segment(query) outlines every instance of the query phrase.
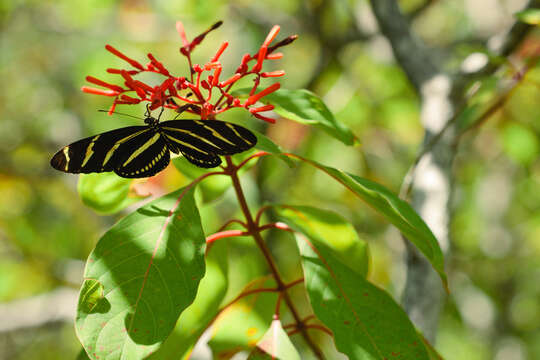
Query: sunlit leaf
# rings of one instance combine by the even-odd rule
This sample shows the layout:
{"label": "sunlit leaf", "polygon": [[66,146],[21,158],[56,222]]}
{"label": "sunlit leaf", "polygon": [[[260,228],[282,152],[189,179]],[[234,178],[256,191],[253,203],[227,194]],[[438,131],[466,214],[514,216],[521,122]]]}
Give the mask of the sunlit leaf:
{"label": "sunlit leaf", "polygon": [[112,172],[106,172],[100,173],[82,174],[79,176],[78,189],[79,194],[84,204],[98,212],[104,214],[109,214],[117,212],[134,203],[143,198],[130,193],[130,189],[133,179],[122,178]]}
{"label": "sunlit leaf", "polygon": [[345,265],[365,278],[368,270],[369,262],[368,248],[366,243],[359,238],[353,226],[339,215],[333,212],[312,207],[306,206],[297,206],[283,205],[275,207],[278,216],[292,228],[296,231],[301,232],[307,235],[311,238],[317,238],[319,242],[323,243],[334,251],[335,256]]}
{"label": "sunlit leaf", "polygon": [[540,9],[526,9],[528,10],[521,11],[516,13],[515,16],[521,21],[528,24],[533,25],[540,25]]}
{"label": "sunlit leaf", "polygon": [[441,278],[445,287],[447,286],[447,282],[446,275],[444,271],[444,261],[441,249],[435,237],[429,228],[420,217],[408,203],[402,200],[383,186],[374,182],[318,163],[312,160],[306,159],[293,155],[293,157],[299,158],[308,163],[325,172],[343,185],[353,193],[364,201],[400,230],[405,237],[415,245],[428,259]]}
{"label": "sunlit leaf", "polygon": [[266,136],[256,131],[251,130],[256,136],[258,141],[255,147],[260,150],[267,152],[271,154],[276,155],[281,159],[286,162],[289,167],[293,167],[294,163],[288,157],[284,155],[282,149]]}
{"label": "sunlit leaf", "polygon": [[405,313],[386,292],[371,284],[361,275],[353,271],[340,260],[334,250],[327,245],[332,239],[321,241],[318,236],[312,237],[307,233],[297,235],[296,239],[301,255],[305,278],[305,283],[310,301],[316,316],[333,332],[337,349],[347,355],[351,360],[362,359],[390,359],[394,358],[413,359],[430,359],[419,335]]}
{"label": "sunlit leaf", "polygon": [[188,191],[181,189],[145,205],[121,220],[100,239],[89,257],[84,276],[85,280],[80,295],[76,321],[76,330],[79,338],[91,359],[140,359],[155,351],[170,333],[183,310],[193,302],[199,283],[205,272],[204,256],[205,238],[193,196],[193,188]]}
{"label": "sunlit leaf", "polygon": [[[212,338],[208,344],[211,348],[216,358],[227,358],[242,350],[251,350],[263,336],[270,325],[277,298],[276,292],[261,292],[250,295],[228,307],[217,319],[212,328]],[[259,281],[253,282],[248,290],[272,286],[273,282],[262,279]]]}
{"label": "sunlit leaf", "polygon": [[350,129],[342,123],[338,121],[324,103],[321,98],[308,90],[302,89],[290,90],[284,89],[280,89],[265,96],[261,101],[275,105],[274,111],[284,117],[298,122],[304,124],[316,126],[347,145],[353,145],[356,139]]}
{"label": "sunlit leaf", "polygon": [[274,319],[271,324],[270,328],[268,330],[257,344],[255,349],[253,349],[247,360],[262,360],[267,359],[290,360],[300,360],[300,355],[290,340],[286,332],[285,332],[279,319]]}
{"label": "sunlit leaf", "polygon": [[218,313],[219,306],[225,295],[228,287],[228,278],[227,274],[228,264],[228,257],[227,253],[228,243],[225,241],[219,241],[214,243],[211,249],[206,256],[206,272],[204,277],[200,283],[197,295],[194,301],[181,315],[177,322],[175,329],[151,359],[184,359],[188,358],[197,341],[209,324]]}
{"label": "sunlit leaf", "polygon": [[[280,89],[265,96],[261,101],[274,105],[275,107],[273,111],[284,117],[303,124],[316,126],[347,145],[353,145],[357,140],[349,128],[337,120],[332,113],[320,98],[316,94],[304,89],[290,90],[284,89]],[[240,96],[249,94],[251,88],[244,88],[233,91],[233,95]]]}

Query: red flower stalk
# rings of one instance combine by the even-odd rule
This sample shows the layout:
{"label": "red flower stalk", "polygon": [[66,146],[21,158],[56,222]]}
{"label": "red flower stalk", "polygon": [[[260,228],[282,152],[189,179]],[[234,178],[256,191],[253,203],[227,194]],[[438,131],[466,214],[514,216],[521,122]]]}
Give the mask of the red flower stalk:
{"label": "red flower stalk", "polygon": [[[292,43],[298,36],[290,36],[272,45],[281,28],[277,25],[272,28],[257,52],[253,55],[245,54],[234,74],[222,77],[223,68],[220,59],[228,46],[229,42],[223,42],[210,60],[203,65],[191,63],[191,53],[205,38],[212,31],[219,27],[223,22],[218,22],[196,37],[190,42],[187,37],[182,22],[177,22],[176,26],[182,42],[181,53],[188,59],[189,71],[188,78],[181,76],[176,76],[161,62],[151,53],[146,54],[150,61],[144,66],[110,45],[105,45],[108,51],[130,64],[132,68],[128,69],[107,68],[108,73],[121,75],[123,81],[118,85],[103,81],[92,76],[85,78],[88,82],[104,89],[85,86],[81,89],[87,93],[115,97],[109,113],[113,111],[117,104],[133,105],[143,102],[149,102],[151,110],[164,107],[180,111],[184,110],[198,116],[202,119],[214,119],[218,114],[233,108],[242,107],[248,110],[254,117],[274,124],[275,119],[260,114],[261,112],[270,111],[275,107],[271,105],[253,106],[265,96],[279,89],[281,84],[275,83],[256,93],[261,79],[285,76],[284,70],[261,72],[265,61],[279,59],[284,55],[273,51],[278,48]],[[252,76],[254,83],[247,100],[243,103],[238,97],[231,94],[230,91],[237,81],[247,76]],[[137,79],[137,75],[146,72],[156,73],[164,77],[163,81],[158,84],[149,84]],[[212,100],[212,91],[217,91],[220,95],[217,100]],[[127,94],[134,93],[136,97]],[[226,79],[220,82],[220,78]]]}

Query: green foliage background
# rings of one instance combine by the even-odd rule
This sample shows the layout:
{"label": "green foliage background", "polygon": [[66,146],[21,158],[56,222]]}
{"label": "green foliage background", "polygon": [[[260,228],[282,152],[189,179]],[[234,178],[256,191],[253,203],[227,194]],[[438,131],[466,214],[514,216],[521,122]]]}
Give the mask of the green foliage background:
{"label": "green foliage background", "polygon": [[[237,110],[222,119],[234,119],[266,134],[284,148],[380,183],[397,193],[424,135],[419,120],[419,103],[411,86],[392,58],[387,42],[371,28],[367,1],[280,1],[264,2],[232,1],[95,1],[7,1],[0,3],[1,31],[0,82],[0,306],[46,293],[61,287],[80,288],[83,264],[96,241],[123,213],[102,217],[84,205],[77,192],[77,176],[55,172],[47,162],[59,147],[79,138],[137,122],[129,118],[96,113],[111,104],[107,98],[81,93],[86,74],[117,82],[104,69],[124,65],[103,48],[108,43],[141,61],[149,51],[178,72],[186,71],[185,59],[178,54],[180,40],[173,24],[181,19],[190,38],[220,19],[226,22],[196,50],[193,61],[202,63],[212,55],[222,41],[231,42],[222,59],[226,68],[232,73],[244,52],[254,52],[274,23],[283,26],[279,38],[295,33],[301,35],[295,44],[284,49],[285,56],[270,70],[285,69],[282,87],[289,89],[306,88],[320,95],[337,118],[351,128],[361,144],[350,148],[320,130],[282,119],[269,127]],[[515,359],[540,358],[540,192],[540,69],[536,66],[498,113],[462,139],[454,169],[455,194],[452,206],[452,256],[446,260],[451,293],[441,320],[435,347],[446,359],[505,359],[504,354],[512,353]],[[372,263],[369,279],[398,297],[404,283],[403,245],[397,231],[333,180],[306,164],[291,168],[277,159],[263,159],[256,171],[243,176],[251,203],[276,202],[316,206],[335,211],[353,223],[360,237],[370,244]],[[491,12],[482,17],[460,2],[439,0],[412,22],[415,29],[428,43],[452,48],[449,66],[456,66],[479,46],[464,40],[488,38],[498,29],[489,23]],[[74,359],[80,350],[72,322],[59,321],[36,328],[18,328],[0,332],[0,359]],[[232,194],[228,193],[200,208],[204,229],[210,233],[231,216]],[[299,275],[300,269],[291,240],[276,233],[272,248],[284,273]],[[229,274],[229,288],[241,288],[252,275],[265,273],[256,257]],[[163,193],[185,185],[191,180],[171,167],[156,186]],[[236,239],[228,251],[232,261],[256,254],[248,239]],[[364,37],[348,42],[356,19],[364,26]],[[422,1],[401,0],[403,10],[412,12]],[[498,14],[509,21],[512,1],[508,0]],[[142,108],[118,108],[123,111],[141,116]],[[500,78],[484,79],[487,87],[493,89]]]}

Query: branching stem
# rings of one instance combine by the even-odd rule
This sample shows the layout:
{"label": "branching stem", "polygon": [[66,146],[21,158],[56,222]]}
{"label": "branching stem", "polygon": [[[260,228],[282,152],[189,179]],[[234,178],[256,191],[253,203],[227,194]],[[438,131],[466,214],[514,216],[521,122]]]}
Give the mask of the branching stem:
{"label": "branching stem", "polygon": [[226,174],[230,176],[241,209],[246,219],[247,231],[251,234],[262,253],[270,269],[272,275],[277,285],[277,289],[280,293],[296,323],[296,328],[302,335],[306,342],[318,359],[324,359],[322,352],[312,340],[307,331],[306,327],[298,313],[287,291],[287,286],[281,277],[272,256],[261,235],[260,230],[254,220],[250,211],[238,177],[238,172],[239,166],[234,165],[230,156],[225,156],[227,164],[225,168]]}

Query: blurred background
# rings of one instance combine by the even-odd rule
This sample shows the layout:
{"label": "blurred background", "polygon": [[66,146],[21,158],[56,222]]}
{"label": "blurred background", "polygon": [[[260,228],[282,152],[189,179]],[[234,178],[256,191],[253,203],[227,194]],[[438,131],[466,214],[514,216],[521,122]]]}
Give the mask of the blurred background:
{"label": "blurred background", "polygon": [[[293,33],[300,36],[294,44],[283,49],[284,59],[274,62],[271,70],[284,69],[287,74],[281,81],[283,89],[307,88],[320,95],[338,119],[350,127],[362,144],[351,148],[318,130],[283,119],[269,127],[241,112],[231,112],[226,117],[264,132],[285,149],[381,183],[397,193],[423,139],[418,95],[393,57],[389,43],[379,30],[367,0],[279,0],[268,2],[233,1],[101,0],[73,1],[3,0],[0,4],[1,29],[0,80],[0,359],[74,359],[80,350],[72,323],[85,260],[100,236],[130,208],[116,215],[103,216],[84,206],[77,193],[77,176],[54,171],[49,165],[50,157],[62,146],[83,137],[137,122],[136,120],[96,112],[109,107],[112,99],[80,92],[88,74],[116,84],[118,78],[105,72],[105,68],[125,65],[103,48],[108,43],[142,63],[149,51],[178,74],[187,74],[185,59],[177,53],[181,43],[174,23],[182,20],[190,39],[220,19],[225,25],[210,34],[194,54],[194,63],[205,63],[224,40],[231,43],[222,57],[225,75],[233,72],[245,52],[254,53],[274,23],[282,26],[278,40]],[[496,113],[462,137],[451,174],[455,189],[451,205],[451,256],[446,260],[451,292],[440,320],[435,346],[445,359],[540,359],[540,69],[536,63]],[[291,169],[278,160],[265,159],[243,179],[253,204],[269,201],[319,206],[337,211],[353,223],[362,238],[368,241],[372,252],[371,280],[398,298],[405,283],[404,246],[399,234],[374,212],[325,175],[303,165]],[[520,0],[403,0],[398,2],[417,35],[429,46],[438,46],[449,70],[458,69],[469,54],[486,52],[485,43],[515,21],[513,14],[527,2]],[[234,199],[229,191],[220,198],[205,202],[201,211],[208,235],[230,217]],[[153,194],[163,194],[190,181],[172,166],[146,184]],[[283,272],[300,273],[292,241],[281,241],[278,232],[271,243]],[[523,52],[540,42],[538,27],[525,39],[512,58],[497,60],[511,68]],[[511,70],[481,79],[483,86],[495,88],[513,76]],[[231,258],[252,250],[246,240],[237,239]],[[254,259],[245,277],[265,272]],[[141,116],[144,108],[119,106],[117,110]]]}

